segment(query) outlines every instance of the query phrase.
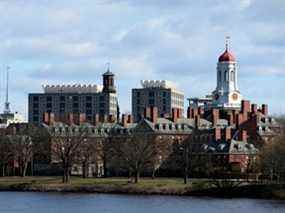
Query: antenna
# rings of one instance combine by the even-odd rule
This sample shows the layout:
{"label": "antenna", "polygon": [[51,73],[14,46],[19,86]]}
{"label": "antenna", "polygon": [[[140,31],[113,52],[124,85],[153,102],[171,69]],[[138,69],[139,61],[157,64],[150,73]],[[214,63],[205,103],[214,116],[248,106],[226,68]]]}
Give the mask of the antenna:
{"label": "antenna", "polygon": [[110,62],[108,62],[106,63],[107,69],[107,71],[110,71]]}
{"label": "antenna", "polygon": [[225,39],[226,47],[227,52],[229,50],[230,36],[226,36],[226,41]]}
{"label": "antenna", "polygon": [[10,68],[8,65],[6,68],[6,97],[4,107],[4,114],[8,114],[11,113],[9,99],[9,72]]}

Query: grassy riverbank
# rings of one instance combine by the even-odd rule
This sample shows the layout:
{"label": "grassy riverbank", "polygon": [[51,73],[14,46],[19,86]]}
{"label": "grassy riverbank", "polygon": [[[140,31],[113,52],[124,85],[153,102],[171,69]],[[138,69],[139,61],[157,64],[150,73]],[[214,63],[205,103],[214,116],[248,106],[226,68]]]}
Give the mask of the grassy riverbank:
{"label": "grassy riverbank", "polygon": [[55,192],[102,193],[136,194],[141,194],[148,195],[152,194],[167,195],[214,196],[223,197],[241,197],[264,198],[285,199],[285,190],[284,186],[276,185],[256,185],[230,186],[218,187],[207,181],[203,180],[199,180],[193,181],[186,185],[184,184],[182,179],[170,178],[156,178],[158,179],[142,178],[138,184],[130,183],[128,178],[91,178],[85,179],[77,177],[72,177],[70,184],[63,184],[61,181],[61,177],[27,177],[23,178],[19,177],[0,177],[0,191],[26,191],[49,192]]}

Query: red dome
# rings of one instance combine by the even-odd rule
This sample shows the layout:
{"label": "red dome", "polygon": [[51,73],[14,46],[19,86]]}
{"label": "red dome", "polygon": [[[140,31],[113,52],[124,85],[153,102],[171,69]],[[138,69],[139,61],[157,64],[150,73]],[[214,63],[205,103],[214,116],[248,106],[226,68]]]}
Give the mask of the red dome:
{"label": "red dome", "polygon": [[226,49],[224,53],[219,57],[219,62],[230,62],[228,61],[234,62],[235,61],[235,57],[232,55],[234,54],[232,54]]}

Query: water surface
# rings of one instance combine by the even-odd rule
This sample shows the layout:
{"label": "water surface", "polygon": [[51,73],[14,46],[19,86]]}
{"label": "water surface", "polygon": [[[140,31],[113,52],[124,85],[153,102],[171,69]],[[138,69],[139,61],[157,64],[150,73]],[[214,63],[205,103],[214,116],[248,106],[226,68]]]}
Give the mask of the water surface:
{"label": "water surface", "polygon": [[161,212],[166,213],[199,213],[203,212],[218,213],[234,213],[238,212],[247,213],[266,213],[275,212],[273,213],[285,212],[285,202],[282,201],[251,199],[226,199],[204,198],[169,196],[145,196],[123,195],[95,194],[79,194],[57,193],[45,193],[23,192],[0,192],[0,212],[11,213],[17,212],[30,213],[80,213],[78,212],[90,213],[157,213]]}

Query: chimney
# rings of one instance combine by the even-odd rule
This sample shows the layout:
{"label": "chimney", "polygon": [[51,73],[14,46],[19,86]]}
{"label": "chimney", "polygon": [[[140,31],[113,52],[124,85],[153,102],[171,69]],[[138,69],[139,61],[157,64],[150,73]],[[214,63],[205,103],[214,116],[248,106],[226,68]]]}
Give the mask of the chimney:
{"label": "chimney", "polygon": [[74,123],[74,118],[73,113],[68,113],[68,117],[67,121],[68,119],[68,124],[71,125],[75,124]]}
{"label": "chimney", "polygon": [[236,126],[238,129],[243,122],[243,115],[244,114],[240,113],[236,115]]}
{"label": "chimney", "polygon": [[237,121],[236,122],[237,114],[240,113],[236,110],[232,110],[233,122],[235,125]]}
{"label": "chimney", "polygon": [[227,116],[228,124],[231,126],[233,126],[234,122],[233,113],[229,113]]}
{"label": "chimney", "polygon": [[266,104],[262,104],[262,108],[261,111],[264,116],[267,116],[268,114],[268,105]]}
{"label": "chimney", "polygon": [[242,113],[245,114],[246,114],[251,111],[250,107],[251,109],[250,101],[246,100],[242,100],[241,105],[242,105],[241,109],[242,107]]}
{"label": "chimney", "polygon": [[193,111],[192,115],[193,113],[193,118],[196,118],[194,117],[198,115],[198,108],[195,108],[191,110]]}
{"label": "chimney", "polygon": [[240,141],[247,142],[247,131],[243,130],[240,130],[238,133],[238,140]]}
{"label": "chimney", "polygon": [[252,114],[256,114],[258,110],[257,108],[257,104],[252,104],[251,106],[251,110]]}
{"label": "chimney", "polygon": [[144,110],[144,118],[146,119],[150,119],[151,115],[151,108],[150,107],[146,107]]}
{"label": "chimney", "polygon": [[221,128],[217,127],[215,128],[214,129],[214,140],[217,141],[221,140]]}
{"label": "chimney", "polygon": [[181,118],[182,116],[182,109],[178,108],[177,109],[177,118]]}
{"label": "chimney", "polygon": [[122,124],[125,128],[126,127],[128,122],[127,115],[126,114],[122,114]]}
{"label": "chimney", "polygon": [[153,123],[157,123],[158,114],[158,110],[157,107],[151,107],[150,110],[150,118]]}
{"label": "chimney", "polygon": [[94,126],[97,126],[99,124],[100,120],[99,114],[97,112],[94,117]]}
{"label": "chimney", "polygon": [[195,125],[196,129],[198,129],[200,125],[200,115],[196,115],[195,118]]}
{"label": "chimney", "polygon": [[55,114],[54,113],[50,113],[50,125],[53,125],[55,122]]}
{"label": "chimney", "polygon": [[130,113],[127,117],[127,123],[133,123],[133,117]]}
{"label": "chimney", "polygon": [[187,118],[189,119],[193,118],[192,109],[190,106],[187,108]]}
{"label": "chimney", "polygon": [[80,113],[79,116],[79,125],[83,125],[81,124],[85,123],[86,119],[86,117],[85,113]]}
{"label": "chimney", "polygon": [[177,118],[178,113],[177,112],[177,108],[172,108],[172,120],[175,124],[177,122],[178,116]]}
{"label": "chimney", "polygon": [[232,138],[231,133],[231,128],[227,127],[225,130],[225,140],[227,141],[231,140],[231,136]]}
{"label": "chimney", "polygon": [[45,124],[50,125],[50,114],[47,112],[45,112],[44,115],[44,119],[43,119]]}
{"label": "chimney", "polygon": [[199,115],[203,115],[204,113],[204,109],[202,107],[198,107],[198,113]]}
{"label": "chimney", "polygon": [[216,126],[219,118],[219,109],[212,109],[212,118],[213,126]]}
{"label": "chimney", "polygon": [[115,120],[115,118],[113,114],[109,114],[108,117],[108,121],[109,123],[113,123]]}

